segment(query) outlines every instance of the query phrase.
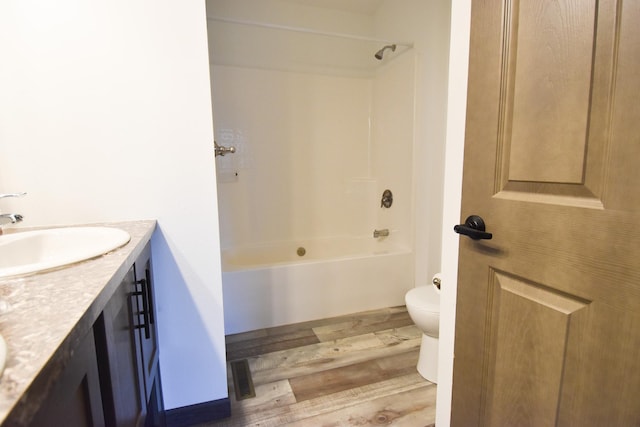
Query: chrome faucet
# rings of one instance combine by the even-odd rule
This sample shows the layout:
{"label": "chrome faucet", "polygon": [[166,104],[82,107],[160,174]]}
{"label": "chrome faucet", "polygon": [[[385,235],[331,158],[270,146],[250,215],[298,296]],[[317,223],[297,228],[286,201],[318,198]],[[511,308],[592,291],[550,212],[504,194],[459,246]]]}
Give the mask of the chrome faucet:
{"label": "chrome faucet", "polygon": [[234,154],[236,150],[234,146],[227,147],[219,145],[218,145],[216,141],[214,141],[214,149],[215,157],[219,156],[223,156],[228,153]]}
{"label": "chrome faucet", "polygon": [[0,227],[7,224],[14,224],[22,221],[23,220],[23,216],[19,214],[0,214]]}
{"label": "chrome faucet", "polygon": [[389,230],[387,229],[383,229],[379,230],[374,230],[373,235],[374,238],[385,237],[389,236]]}
{"label": "chrome faucet", "polygon": [[[9,224],[15,224],[23,220],[23,216],[19,214],[6,213],[8,214],[0,214],[0,236],[2,233],[2,226]],[[21,197],[27,194],[23,192],[21,193],[14,193],[0,194],[0,199],[11,197]]]}
{"label": "chrome faucet", "polygon": [[25,193],[27,192],[23,192],[19,193],[14,193],[0,194],[0,199],[4,198],[15,197],[21,197],[27,194]]}

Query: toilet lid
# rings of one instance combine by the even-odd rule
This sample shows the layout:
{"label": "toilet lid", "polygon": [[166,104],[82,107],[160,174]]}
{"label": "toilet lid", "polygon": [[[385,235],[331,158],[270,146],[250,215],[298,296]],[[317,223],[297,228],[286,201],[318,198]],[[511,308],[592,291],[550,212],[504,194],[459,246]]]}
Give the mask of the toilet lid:
{"label": "toilet lid", "polygon": [[439,297],[432,285],[427,285],[425,286],[419,286],[412,289],[406,294],[405,300],[407,304],[418,309],[419,310],[440,313],[440,304]]}

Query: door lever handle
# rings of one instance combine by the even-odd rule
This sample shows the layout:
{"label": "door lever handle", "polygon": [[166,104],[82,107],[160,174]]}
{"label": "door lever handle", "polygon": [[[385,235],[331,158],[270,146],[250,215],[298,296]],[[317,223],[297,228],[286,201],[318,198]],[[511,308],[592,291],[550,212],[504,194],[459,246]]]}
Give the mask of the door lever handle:
{"label": "door lever handle", "polygon": [[456,233],[465,235],[469,237],[474,240],[488,239],[492,239],[492,233],[486,232],[486,229],[484,221],[480,216],[475,215],[471,215],[466,219],[464,224],[455,225],[454,230]]}

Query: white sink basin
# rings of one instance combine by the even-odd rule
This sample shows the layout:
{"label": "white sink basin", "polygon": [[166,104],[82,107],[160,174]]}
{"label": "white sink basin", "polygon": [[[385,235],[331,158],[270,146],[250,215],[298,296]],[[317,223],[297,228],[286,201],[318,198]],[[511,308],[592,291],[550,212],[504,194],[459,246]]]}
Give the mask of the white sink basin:
{"label": "white sink basin", "polygon": [[130,239],[130,235],[126,232],[117,228],[101,227],[70,227],[18,232],[0,236],[0,278],[38,272],[67,265],[99,256],[115,249],[127,243]]}

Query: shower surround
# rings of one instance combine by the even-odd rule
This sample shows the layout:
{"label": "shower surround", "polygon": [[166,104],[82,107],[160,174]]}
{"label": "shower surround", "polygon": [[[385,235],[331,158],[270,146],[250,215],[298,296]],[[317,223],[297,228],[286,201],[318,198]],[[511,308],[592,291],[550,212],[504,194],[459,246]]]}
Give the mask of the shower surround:
{"label": "shower surround", "polygon": [[[414,285],[413,226],[413,175],[415,55],[412,49],[399,46],[395,52],[389,49],[379,61],[373,55],[387,43],[310,34],[213,20],[209,21],[214,125],[217,144],[235,147],[236,153],[216,158],[223,270],[223,287],[226,334],[403,304],[404,293]],[[313,62],[300,63],[293,51],[307,50],[321,42]],[[392,189],[394,200],[390,208],[380,207],[383,190]],[[390,236],[374,240],[373,229],[389,229]],[[256,54],[238,56],[243,47],[253,46]],[[298,257],[295,249],[305,247],[309,256]],[[279,49],[268,45],[277,42]]]}

